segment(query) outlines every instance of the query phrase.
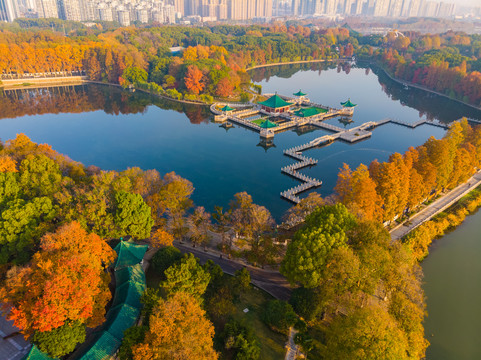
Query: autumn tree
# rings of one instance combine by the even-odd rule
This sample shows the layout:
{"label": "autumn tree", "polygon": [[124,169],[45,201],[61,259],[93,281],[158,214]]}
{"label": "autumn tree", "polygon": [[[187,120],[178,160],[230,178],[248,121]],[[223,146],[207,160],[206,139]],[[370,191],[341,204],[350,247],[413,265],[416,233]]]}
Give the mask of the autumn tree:
{"label": "autumn tree", "polygon": [[188,91],[196,95],[197,95],[204,89],[205,85],[202,81],[203,75],[202,71],[198,70],[200,69],[194,65],[190,65],[187,69],[187,72],[184,78],[184,82],[186,87]]}
{"label": "autumn tree", "polygon": [[160,228],[155,231],[151,237],[151,242],[152,246],[156,247],[156,248],[172,246],[173,242],[174,239],[172,235],[163,229],[161,228]]}
{"label": "autumn tree", "polygon": [[106,268],[114,259],[115,253],[105,241],[95,234],[89,234],[75,221],[60,228],[54,233],[49,233],[42,237],[40,246],[41,250],[34,255],[31,263],[8,276],[4,286],[0,291],[0,298],[9,317],[25,334],[30,335],[36,332],[47,332],[58,328],[67,323],[78,321],[93,327],[97,326],[102,322],[106,304],[110,298],[110,292],[108,288],[109,279],[103,275]]}
{"label": "autumn tree", "polygon": [[196,207],[194,211],[190,217],[189,216],[188,222],[191,234],[191,239],[194,245],[199,244],[207,245],[211,237],[209,232],[211,225],[211,217],[210,213],[206,212],[204,207],[200,206],[201,207]]}
{"label": "autumn tree", "polygon": [[194,297],[188,294],[181,292],[176,292],[170,299],[166,300],[160,299],[158,303],[154,308],[149,320],[149,329],[146,334],[144,342],[138,345],[133,348],[133,356],[134,360],[156,359],[161,360],[216,360],[218,355],[213,348],[213,344],[214,328],[210,321],[206,319],[205,312]]}
{"label": "autumn tree", "polygon": [[325,357],[332,360],[343,359],[362,360],[366,359],[393,360],[401,360],[410,358],[407,351],[408,347],[406,338],[393,319],[386,311],[379,306],[375,306],[371,305],[360,309],[346,317],[338,317],[331,326],[327,334],[326,352]]}

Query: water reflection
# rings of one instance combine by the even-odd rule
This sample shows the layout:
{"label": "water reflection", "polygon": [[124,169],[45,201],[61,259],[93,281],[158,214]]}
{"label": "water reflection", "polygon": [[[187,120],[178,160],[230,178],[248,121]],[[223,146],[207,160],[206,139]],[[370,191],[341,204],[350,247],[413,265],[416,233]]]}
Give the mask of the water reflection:
{"label": "water reflection", "polygon": [[0,91],[0,118],[13,118],[31,115],[70,113],[83,113],[101,110],[110,115],[129,114],[144,114],[152,103],[162,109],[175,111],[186,114],[192,124],[208,123],[210,114],[206,107],[180,103],[139,92],[129,93],[112,86],[93,86],[85,85],[65,86],[29,89],[16,89]]}

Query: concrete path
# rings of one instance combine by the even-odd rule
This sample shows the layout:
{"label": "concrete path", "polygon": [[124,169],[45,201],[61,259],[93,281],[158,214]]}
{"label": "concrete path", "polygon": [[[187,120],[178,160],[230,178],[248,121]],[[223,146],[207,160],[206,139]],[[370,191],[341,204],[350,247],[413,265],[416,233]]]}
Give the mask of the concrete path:
{"label": "concrete path", "polygon": [[402,224],[399,225],[390,231],[392,240],[398,240],[422,224],[449,207],[476,187],[481,184],[481,171],[478,171],[468,182],[461,185],[450,191],[414,215],[408,220]]}
{"label": "concrete path", "polygon": [[287,350],[285,358],[285,360],[295,360],[298,353],[298,347],[295,343],[294,341],[295,335],[299,332],[292,327],[290,327],[289,331],[289,335],[288,342],[286,346]]}

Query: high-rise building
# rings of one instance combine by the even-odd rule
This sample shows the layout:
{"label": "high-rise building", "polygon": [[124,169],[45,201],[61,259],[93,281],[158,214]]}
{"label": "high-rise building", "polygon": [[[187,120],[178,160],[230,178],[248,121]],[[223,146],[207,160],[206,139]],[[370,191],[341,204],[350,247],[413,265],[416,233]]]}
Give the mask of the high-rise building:
{"label": "high-rise building", "polygon": [[12,22],[14,19],[18,17],[18,13],[17,4],[13,1],[15,0],[0,0],[0,21]]}
{"label": "high-rise building", "polygon": [[174,0],[173,3],[174,9],[175,7],[175,12],[181,13],[182,17],[184,15],[185,7],[184,0]]}
{"label": "high-rise building", "polygon": [[82,11],[81,0],[59,0],[58,5],[59,17],[65,20],[82,21],[83,19],[82,15],[83,13]]}
{"label": "high-rise building", "polygon": [[56,0],[36,0],[36,7],[37,13],[39,18],[58,18],[59,14]]}

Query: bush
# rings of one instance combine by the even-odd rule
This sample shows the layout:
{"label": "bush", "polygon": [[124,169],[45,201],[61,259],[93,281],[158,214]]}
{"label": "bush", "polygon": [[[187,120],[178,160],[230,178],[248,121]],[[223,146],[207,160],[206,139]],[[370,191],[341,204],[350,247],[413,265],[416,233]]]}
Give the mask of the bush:
{"label": "bush", "polygon": [[172,246],[168,246],[163,248],[156,252],[151,261],[152,269],[157,272],[165,281],[164,271],[168,268],[182,259],[182,253],[176,248]]}
{"label": "bush", "polygon": [[297,316],[290,304],[284,301],[278,300],[270,300],[266,305],[263,314],[263,320],[272,330],[277,331],[284,334],[288,334],[289,327],[293,326],[297,320]]}
{"label": "bush", "polygon": [[61,326],[51,331],[41,332],[37,332],[34,334],[33,343],[43,352],[55,358],[68,354],[73,351],[78,343],[83,343],[85,340],[86,332],[84,324],[78,321]]}
{"label": "bush", "polygon": [[182,98],[182,94],[175,89],[168,89],[166,92],[166,93],[169,97],[179,100],[183,99]]}
{"label": "bush", "polygon": [[133,358],[132,351],[132,347],[139,343],[143,342],[145,336],[146,328],[145,326],[133,326],[125,331],[121,346],[118,353],[119,360],[132,360]]}
{"label": "bush", "polygon": [[209,104],[211,104],[214,100],[214,99],[211,95],[205,94],[203,94],[200,96],[200,100],[205,102]]}
{"label": "bush", "polygon": [[226,325],[223,333],[224,345],[227,350],[233,350],[233,360],[255,360],[259,359],[260,353],[260,347],[257,338],[251,328],[235,320],[230,320]]}

